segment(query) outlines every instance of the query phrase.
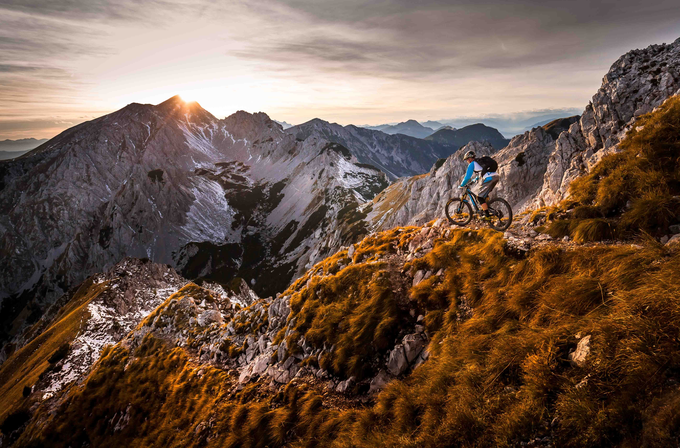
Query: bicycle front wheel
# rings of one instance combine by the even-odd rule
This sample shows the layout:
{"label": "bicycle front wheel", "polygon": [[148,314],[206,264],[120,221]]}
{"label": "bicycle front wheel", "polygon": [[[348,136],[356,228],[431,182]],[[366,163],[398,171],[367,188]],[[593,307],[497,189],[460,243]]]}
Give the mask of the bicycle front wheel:
{"label": "bicycle front wheel", "polygon": [[512,209],[509,203],[505,200],[501,198],[496,198],[488,201],[489,213],[491,219],[489,222],[490,227],[498,231],[504,231],[508,229],[512,223],[513,215]]}
{"label": "bicycle front wheel", "polygon": [[459,226],[463,226],[469,223],[472,218],[472,210],[470,204],[457,198],[455,198],[448,201],[445,207],[445,211],[448,221]]}

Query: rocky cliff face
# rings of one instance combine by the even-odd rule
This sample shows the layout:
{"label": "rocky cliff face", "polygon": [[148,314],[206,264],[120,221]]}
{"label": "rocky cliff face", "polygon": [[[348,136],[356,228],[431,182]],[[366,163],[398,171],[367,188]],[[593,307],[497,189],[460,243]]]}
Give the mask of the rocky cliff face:
{"label": "rocky cliff face", "polygon": [[351,125],[343,126],[318,119],[314,119],[306,123],[287,129],[286,132],[293,134],[299,139],[305,139],[313,135],[345,146],[361,163],[370,164],[377,167],[386,173],[393,180],[400,177],[417,175],[427,172],[438,159],[446,157],[459,148],[400,134],[390,135],[380,131],[362,128]]}
{"label": "rocky cliff face", "polygon": [[630,51],[617,60],[604,77],[602,85],[586,108],[578,122],[571,125],[568,131],[560,134],[545,174],[543,185],[534,205],[538,206],[554,204],[567,196],[571,181],[584,173],[606,154],[616,150],[616,145],[620,142],[629,126],[636,117],[651,111],[680,90],[680,38],[671,44],[653,45],[641,50]]}
{"label": "rocky cliff face", "polygon": [[238,273],[255,284],[264,277],[260,290],[281,287],[311,262],[339,248],[339,238],[324,238],[335,232],[334,217],[341,210],[366,202],[388,184],[384,174],[371,166],[360,166],[346,148],[315,136],[300,142],[263,114],[238,113],[219,121],[196,103],[186,103],[176,97],[156,106],[132,104],[114,113],[70,129],[20,159],[0,164],[0,292],[4,332],[15,333],[26,319],[35,320],[50,302],[92,273],[102,271],[127,256],[144,257],[179,268],[185,275],[226,280]]}

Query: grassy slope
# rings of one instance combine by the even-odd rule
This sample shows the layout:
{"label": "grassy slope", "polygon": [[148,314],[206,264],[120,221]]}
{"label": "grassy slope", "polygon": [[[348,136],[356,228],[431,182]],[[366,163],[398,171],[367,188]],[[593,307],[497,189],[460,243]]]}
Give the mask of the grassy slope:
{"label": "grassy slope", "polygon": [[74,295],[73,299],[60,311],[58,316],[48,328],[25,346],[11,355],[0,367],[0,420],[4,419],[10,409],[23,405],[29,405],[32,399],[23,397],[22,392],[25,386],[31,387],[37,382],[41,374],[50,368],[49,358],[64,344],[68,344],[76,337],[88,314],[87,305],[106,288],[106,283],[96,284],[86,281]]}
{"label": "grassy slope", "polygon": [[[99,446],[473,446],[503,446],[550,434],[559,446],[662,446],[677,442],[680,431],[680,326],[680,250],[670,251],[659,245],[590,247],[572,251],[545,247],[520,260],[505,252],[502,237],[492,231],[457,231],[447,240],[441,240],[430,254],[411,263],[410,269],[445,269],[444,277],[432,277],[411,289],[407,306],[426,313],[426,326],[431,338],[431,359],[403,380],[393,382],[366,407],[338,406],[331,394],[301,383],[293,383],[280,393],[269,393],[264,385],[255,383],[236,395],[228,392],[234,380],[226,372],[203,365],[201,376],[184,349],[167,347],[151,335],[133,356],[122,345],[107,351],[83,388],[72,390],[67,402],[42,431],[43,440],[67,440]],[[316,333],[335,340],[338,346],[331,364],[341,373],[349,374],[358,364],[343,355],[380,350],[381,336],[387,336],[402,307],[395,301],[392,306],[368,307],[353,301],[364,287],[369,294],[381,282],[379,254],[405,242],[407,230],[381,233],[360,249],[368,276],[362,277],[353,266],[337,270],[343,254],[312,269],[332,273],[322,279],[312,274],[292,286],[294,316],[300,323],[299,331],[313,341]],[[591,335],[592,351],[581,368],[568,362],[568,353],[577,346],[576,334]],[[343,280],[351,275],[356,281],[354,294],[347,294]],[[391,303],[389,293],[366,296],[384,305]],[[464,302],[475,310],[468,320],[460,306]],[[115,425],[126,414],[126,428],[116,431]],[[332,314],[333,306],[346,311]]]}

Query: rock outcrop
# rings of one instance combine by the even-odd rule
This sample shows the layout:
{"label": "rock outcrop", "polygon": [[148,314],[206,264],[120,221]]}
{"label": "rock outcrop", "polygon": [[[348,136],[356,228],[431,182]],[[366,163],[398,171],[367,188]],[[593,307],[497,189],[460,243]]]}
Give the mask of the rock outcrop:
{"label": "rock outcrop", "polygon": [[560,135],[546,171],[542,188],[536,198],[535,205],[540,206],[553,204],[567,197],[570,183],[599,161],[603,155],[614,151],[635,118],[651,111],[680,90],[680,38],[671,44],[652,45],[644,49],[630,51],[617,60],[604,77],[602,85],[586,108],[578,122],[571,125],[569,130]]}

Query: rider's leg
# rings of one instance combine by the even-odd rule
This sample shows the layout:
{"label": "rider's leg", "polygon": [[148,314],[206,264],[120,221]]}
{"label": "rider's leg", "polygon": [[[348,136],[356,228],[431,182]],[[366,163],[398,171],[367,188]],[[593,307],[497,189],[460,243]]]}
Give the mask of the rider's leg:
{"label": "rider's leg", "polygon": [[488,207],[486,200],[493,189],[497,183],[499,179],[498,174],[494,174],[485,179],[479,192],[478,197],[484,216],[487,217],[489,216]]}
{"label": "rider's leg", "polygon": [[486,202],[486,198],[481,196],[479,196],[478,199],[484,215],[487,216],[488,216],[488,205]]}

